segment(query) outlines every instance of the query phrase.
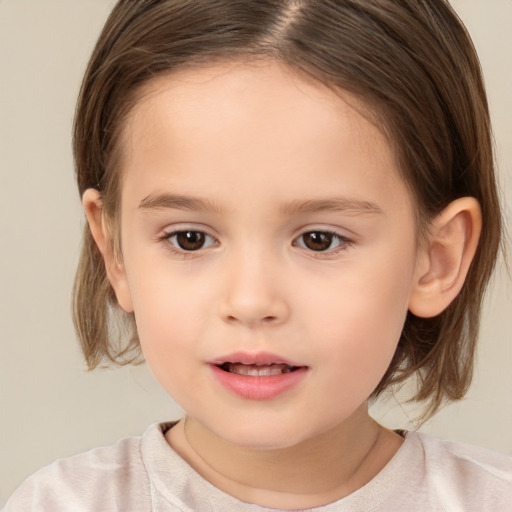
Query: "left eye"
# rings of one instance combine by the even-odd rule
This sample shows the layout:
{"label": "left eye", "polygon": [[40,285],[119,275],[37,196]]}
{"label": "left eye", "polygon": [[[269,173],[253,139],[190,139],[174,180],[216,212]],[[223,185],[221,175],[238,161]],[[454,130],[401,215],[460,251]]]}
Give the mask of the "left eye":
{"label": "left eye", "polygon": [[176,231],[170,234],[166,237],[171,244],[182,251],[197,251],[213,245],[215,245],[215,240],[209,235],[201,231],[185,230],[181,231]]}
{"label": "left eye", "polygon": [[296,239],[296,245],[302,248],[317,252],[323,252],[335,249],[349,241],[340,235],[334,233],[321,231],[311,231],[302,234],[301,236]]}

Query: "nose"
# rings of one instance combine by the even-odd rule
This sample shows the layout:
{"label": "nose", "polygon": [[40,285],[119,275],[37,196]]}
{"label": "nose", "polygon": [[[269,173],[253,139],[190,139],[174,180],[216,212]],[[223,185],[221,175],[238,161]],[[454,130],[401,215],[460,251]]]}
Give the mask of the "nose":
{"label": "nose", "polygon": [[286,293],[282,284],[282,268],[266,254],[257,255],[253,253],[249,255],[240,255],[226,263],[227,268],[224,277],[224,295],[220,303],[220,316],[225,322],[247,326],[252,328],[265,325],[279,325],[288,319],[290,311]]}

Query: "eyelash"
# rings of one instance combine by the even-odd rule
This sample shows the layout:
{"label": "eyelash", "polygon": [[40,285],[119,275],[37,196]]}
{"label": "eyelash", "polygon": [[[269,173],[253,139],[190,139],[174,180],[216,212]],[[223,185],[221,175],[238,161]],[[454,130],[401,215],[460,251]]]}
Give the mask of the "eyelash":
{"label": "eyelash", "polygon": [[206,239],[210,239],[214,242],[209,245],[205,248],[218,244],[217,240],[213,237],[205,232],[200,230],[186,229],[176,230],[168,233],[164,233],[158,240],[166,244],[166,248],[172,252],[184,258],[193,257],[199,253],[206,247],[201,247],[197,249],[189,250],[179,247],[178,243],[174,244],[171,240],[182,234],[190,234],[199,235]]}
{"label": "eyelash", "polygon": [[[315,257],[319,258],[332,256],[346,250],[352,246],[354,242],[350,239],[337,233],[332,231],[318,229],[320,230],[312,230],[304,232],[293,240],[293,245],[309,252]],[[198,230],[191,230],[183,229],[165,233],[159,237],[159,241],[165,243],[167,248],[175,254],[182,256],[184,258],[197,256],[202,250],[212,246],[218,245],[218,241],[213,237],[204,231]],[[329,244],[330,246],[335,239],[339,244],[333,249],[321,250],[316,251],[304,245],[300,245],[299,240],[303,239],[307,235],[318,235],[330,237]],[[172,240],[181,235],[188,235],[193,234],[198,235],[205,240],[209,239],[213,242],[204,248],[204,244],[200,248],[188,250],[179,246],[178,242],[173,243]]]}
{"label": "eyelash", "polygon": [[[346,250],[354,243],[352,240],[335,232],[327,230],[311,230],[303,233],[294,240],[294,245],[309,251],[317,257],[326,257],[334,255]],[[320,235],[330,237],[330,246],[335,239],[339,244],[333,249],[322,250],[316,251],[313,249],[299,245],[298,240],[302,239],[307,235]]]}

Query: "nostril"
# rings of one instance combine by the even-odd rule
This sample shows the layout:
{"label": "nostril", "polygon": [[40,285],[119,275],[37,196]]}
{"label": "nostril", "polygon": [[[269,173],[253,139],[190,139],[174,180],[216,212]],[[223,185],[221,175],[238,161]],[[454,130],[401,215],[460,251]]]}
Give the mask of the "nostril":
{"label": "nostril", "polygon": [[242,297],[238,296],[232,296],[227,300],[223,301],[219,306],[219,315],[223,321],[232,324],[244,324],[254,326],[258,324],[265,325],[275,325],[286,320],[289,314],[288,306],[284,300],[275,300],[262,298],[256,295],[250,296],[246,295]]}
{"label": "nostril", "polygon": [[[266,316],[262,318],[261,321],[265,323],[273,323],[277,321],[279,319],[275,316]],[[236,322],[240,320],[236,316],[230,315],[226,318],[228,322]]]}

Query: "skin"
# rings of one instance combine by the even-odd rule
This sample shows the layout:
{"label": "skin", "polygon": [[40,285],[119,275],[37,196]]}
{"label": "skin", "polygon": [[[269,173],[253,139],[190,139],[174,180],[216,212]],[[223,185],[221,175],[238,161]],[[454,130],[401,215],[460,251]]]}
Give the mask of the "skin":
{"label": "skin", "polygon": [[[129,117],[124,130],[121,221],[122,261],[113,259],[96,190],[84,194],[84,206],[94,236],[105,258],[109,276],[123,310],[134,313],[144,355],[157,380],[188,414],[186,436],[183,421],[167,433],[168,443],[208,481],[241,500],[270,507],[299,508],[318,506],[346,496],[371,480],[398,451],[403,439],[379,425],[368,415],[367,400],[386,370],[395,351],[408,309],[427,317],[441,312],[460,290],[479,235],[479,208],[469,197],[452,204],[432,225],[430,242],[419,246],[411,197],[396,168],[393,152],[384,135],[363,115],[365,107],[346,94],[340,96],[275,62],[221,64],[177,73],[151,81]],[[270,400],[253,400],[234,395],[215,380],[208,362],[236,351],[250,353],[271,352],[307,368],[303,379],[290,390]],[[187,253],[172,234],[181,230],[205,233],[205,246]],[[334,232],[330,247],[323,251],[311,250],[304,233]],[[203,205],[172,201],[166,195],[200,199]]]}

